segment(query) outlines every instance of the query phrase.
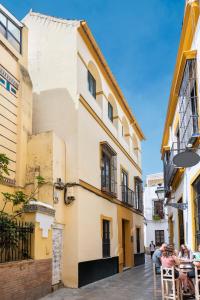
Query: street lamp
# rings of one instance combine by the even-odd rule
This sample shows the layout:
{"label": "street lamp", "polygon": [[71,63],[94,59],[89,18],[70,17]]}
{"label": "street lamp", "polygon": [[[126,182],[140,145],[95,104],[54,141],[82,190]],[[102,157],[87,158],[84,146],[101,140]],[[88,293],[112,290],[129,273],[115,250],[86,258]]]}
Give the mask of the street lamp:
{"label": "street lamp", "polygon": [[158,200],[161,200],[159,201],[164,200],[165,196],[165,190],[163,186],[159,185],[156,190],[155,192],[158,198]]}

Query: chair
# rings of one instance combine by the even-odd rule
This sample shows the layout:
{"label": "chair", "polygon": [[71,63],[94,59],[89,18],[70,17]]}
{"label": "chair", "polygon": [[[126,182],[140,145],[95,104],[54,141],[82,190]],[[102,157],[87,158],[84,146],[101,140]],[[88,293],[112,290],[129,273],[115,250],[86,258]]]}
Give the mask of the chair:
{"label": "chair", "polygon": [[161,267],[161,280],[162,296],[162,300],[170,300],[168,299],[175,300],[181,300],[183,299],[181,286],[180,281],[180,280],[175,278],[175,271],[174,267],[172,268],[165,268]]}
{"label": "chair", "polygon": [[195,298],[196,300],[200,300],[199,290],[200,278],[200,267],[195,266]]}

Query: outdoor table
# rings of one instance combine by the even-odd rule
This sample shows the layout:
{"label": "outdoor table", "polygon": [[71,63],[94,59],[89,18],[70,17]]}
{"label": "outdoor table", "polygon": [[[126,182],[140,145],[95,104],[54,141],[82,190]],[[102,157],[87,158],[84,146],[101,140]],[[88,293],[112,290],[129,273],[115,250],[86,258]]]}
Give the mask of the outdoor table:
{"label": "outdoor table", "polygon": [[194,266],[192,261],[190,260],[182,260],[180,263],[179,267],[178,265],[178,270],[183,271],[181,272],[187,273],[193,270]]}

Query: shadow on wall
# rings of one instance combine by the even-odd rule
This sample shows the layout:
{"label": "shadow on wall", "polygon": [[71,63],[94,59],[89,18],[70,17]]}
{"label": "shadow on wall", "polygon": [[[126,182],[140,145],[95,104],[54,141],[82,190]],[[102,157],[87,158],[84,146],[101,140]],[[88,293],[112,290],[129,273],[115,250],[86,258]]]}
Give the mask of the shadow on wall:
{"label": "shadow on wall", "polygon": [[76,109],[78,106],[78,97],[76,103],[69,93],[67,89],[59,88],[57,89],[45,90],[38,94],[36,93],[33,94],[33,134],[51,130],[55,132],[58,136],[66,141],[67,140],[74,137],[77,134],[78,124],[77,120],[78,116],[78,110]]}

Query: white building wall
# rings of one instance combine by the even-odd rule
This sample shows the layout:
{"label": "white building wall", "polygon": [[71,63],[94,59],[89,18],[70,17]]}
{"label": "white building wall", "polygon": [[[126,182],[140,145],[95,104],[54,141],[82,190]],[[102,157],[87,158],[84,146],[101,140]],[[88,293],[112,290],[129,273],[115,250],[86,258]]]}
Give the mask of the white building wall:
{"label": "white building wall", "polygon": [[155,242],[155,230],[164,230],[165,242],[168,243],[168,223],[166,213],[166,208],[165,211],[165,219],[156,221],[153,219],[154,209],[154,200],[158,200],[158,198],[155,192],[158,186],[157,184],[153,186],[149,185],[148,181],[160,179],[160,182],[163,182],[163,174],[161,173],[157,173],[159,174],[155,174],[149,175],[147,176],[146,185],[144,189],[144,214],[145,218],[144,233],[144,244],[145,248],[148,248],[151,241]]}

